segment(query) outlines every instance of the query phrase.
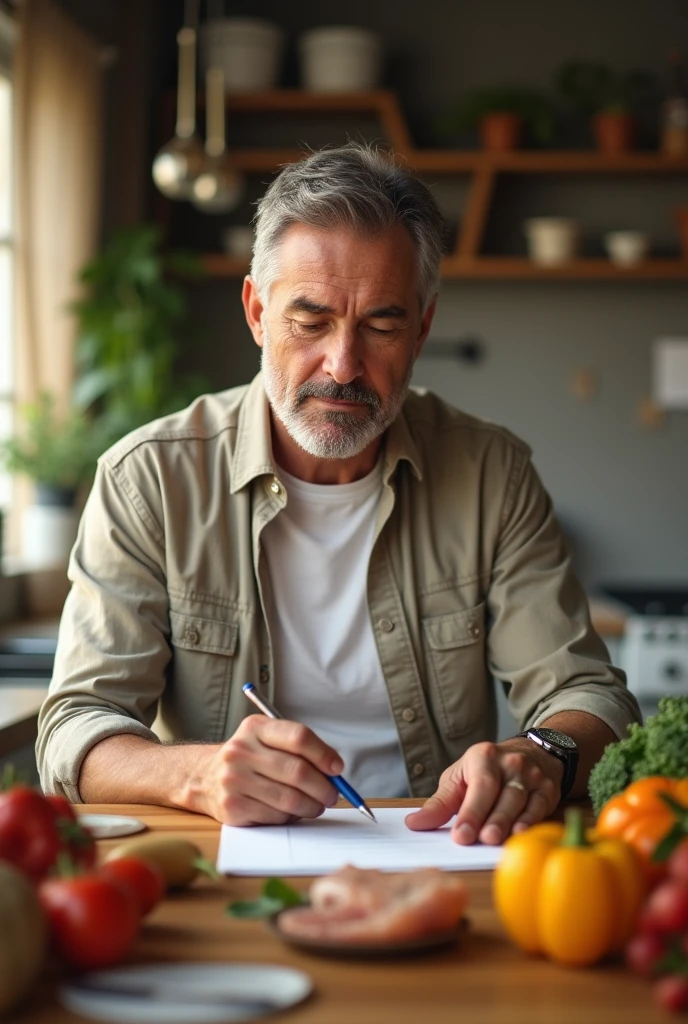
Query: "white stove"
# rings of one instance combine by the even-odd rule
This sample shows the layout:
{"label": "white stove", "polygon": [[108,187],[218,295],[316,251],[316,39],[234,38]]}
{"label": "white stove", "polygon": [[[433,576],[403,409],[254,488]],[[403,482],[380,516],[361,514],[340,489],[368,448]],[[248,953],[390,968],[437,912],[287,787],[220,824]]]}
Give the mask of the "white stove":
{"label": "white stove", "polygon": [[688,588],[610,585],[603,588],[604,593],[620,603],[627,614],[624,636],[620,645],[619,666],[626,672],[629,688],[637,698],[644,716],[656,712],[658,698],[667,695],[688,695]]}

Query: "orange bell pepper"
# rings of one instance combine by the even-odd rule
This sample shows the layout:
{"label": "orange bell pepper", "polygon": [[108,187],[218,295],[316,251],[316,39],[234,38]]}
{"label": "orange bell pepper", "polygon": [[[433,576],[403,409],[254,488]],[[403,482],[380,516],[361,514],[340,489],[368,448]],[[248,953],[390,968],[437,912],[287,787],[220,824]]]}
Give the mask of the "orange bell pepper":
{"label": "orange bell pepper", "polygon": [[666,873],[665,864],[652,859],[658,846],[672,831],[680,821],[679,815],[662,798],[666,796],[682,805],[688,798],[688,780],[674,780],[658,776],[652,776],[636,781],[604,805],[599,815],[595,828],[596,835],[612,838],[620,838],[635,848],[642,862],[648,883],[654,886]]}
{"label": "orange bell pepper", "polygon": [[541,953],[563,964],[574,966],[590,965],[623,948],[633,932],[646,890],[642,867],[634,850],[619,839],[590,840],[586,835],[580,810],[573,808],[568,811],[565,828],[555,829],[548,822],[507,839],[494,878],[494,897],[497,911],[508,934],[519,947],[530,953]]}

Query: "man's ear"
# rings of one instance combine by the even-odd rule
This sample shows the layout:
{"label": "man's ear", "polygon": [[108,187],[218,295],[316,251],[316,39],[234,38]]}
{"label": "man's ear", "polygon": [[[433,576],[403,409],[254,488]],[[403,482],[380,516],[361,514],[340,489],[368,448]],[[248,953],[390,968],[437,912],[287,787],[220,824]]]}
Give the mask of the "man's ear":
{"label": "man's ear", "polygon": [[421,328],[416,342],[414,354],[414,360],[418,357],[428,336],[434,316],[436,308],[438,295],[435,296],[427,308],[421,320]]}
{"label": "man's ear", "polygon": [[263,347],[264,334],[262,324],[262,318],[265,308],[259,294],[255,283],[250,276],[246,276],[243,283],[242,294],[242,301],[245,313],[246,320],[256,343],[259,347]]}

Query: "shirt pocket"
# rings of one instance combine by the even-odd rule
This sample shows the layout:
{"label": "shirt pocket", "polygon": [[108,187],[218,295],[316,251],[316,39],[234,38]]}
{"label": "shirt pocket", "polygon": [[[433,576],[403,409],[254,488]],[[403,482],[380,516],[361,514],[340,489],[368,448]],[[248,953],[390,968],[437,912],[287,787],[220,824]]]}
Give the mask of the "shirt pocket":
{"label": "shirt pocket", "polygon": [[422,619],[424,643],[430,688],[430,702],[447,737],[456,739],[472,731],[480,717],[485,714],[487,677],[485,654],[485,603],[474,607]]}
{"label": "shirt pocket", "polygon": [[185,738],[221,742],[225,731],[232,675],[239,639],[239,625],[234,621],[224,621],[200,615],[170,610],[170,637],[173,656],[165,711],[174,733]]}

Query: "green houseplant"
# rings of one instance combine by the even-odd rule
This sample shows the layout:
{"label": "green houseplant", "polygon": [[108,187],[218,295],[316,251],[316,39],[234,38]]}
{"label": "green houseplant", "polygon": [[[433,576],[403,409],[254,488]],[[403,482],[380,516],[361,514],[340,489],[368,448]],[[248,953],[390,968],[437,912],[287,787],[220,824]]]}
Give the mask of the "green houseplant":
{"label": "green houseplant", "polygon": [[73,409],[61,415],[57,413],[53,397],[44,392],[36,402],[22,408],[19,431],[0,445],[0,459],[11,473],[29,478],[34,484],[34,502],[23,509],[21,523],[21,559],[26,568],[41,569],[65,565],[76,536],[78,524],[77,497],[82,486],[88,483],[94,472],[97,458],[103,449],[104,438],[99,425]]}
{"label": "green houseplant", "polygon": [[607,153],[627,152],[633,148],[637,129],[636,113],[639,106],[654,95],[657,89],[657,80],[652,74],[639,70],[620,73],[603,64],[585,61],[570,61],[561,66],[555,76],[555,87],[564,104],[570,109],[591,121],[592,132],[598,149]]}
{"label": "green houseplant", "polygon": [[102,438],[100,428],[76,410],[71,410],[63,415],[57,414],[53,397],[45,391],[37,401],[24,407],[21,411],[22,426],[18,432],[0,445],[0,458],[10,473],[25,476],[32,480],[37,490],[37,501],[43,504],[72,505],[81,486],[89,481],[93,474],[97,458],[102,450]]}
{"label": "green houseplant", "polygon": [[92,415],[106,444],[112,443],[131,430],[157,417],[180,408],[208,386],[197,374],[178,380],[178,360],[181,348],[179,339],[187,318],[185,292],[174,276],[199,277],[202,271],[196,258],[184,253],[163,254],[158,227],[145,225],[118,233],[97,258],[84,267],[80,276],[86,295],[71,307],[78,320],[78,337],[76,353],[76,379],[73,395],[76,407]]}
{"label": "green houseplant", "polygon": [[483,147],[492,151],[507,151],[519,147],[526,131],[538,145],[546,146],[552,142],[554,135],[554,117],[552,105],[546,97],[538,93],[510,86],[503,86],[478,90],[465,94],[443,117],[438,124],[438,130],[447,138],[456,141],[468,131],[477,129]]}

